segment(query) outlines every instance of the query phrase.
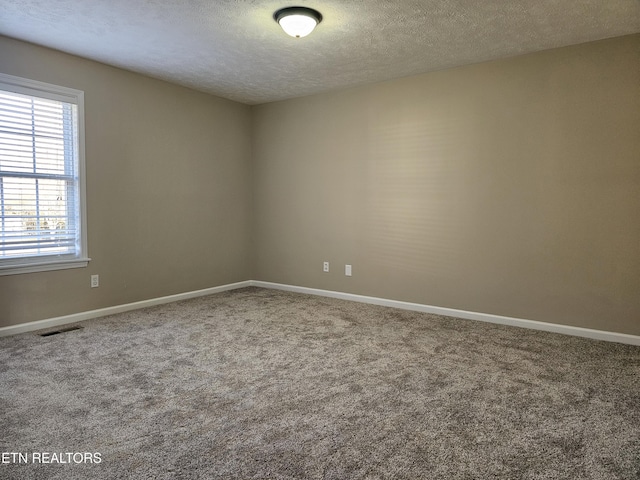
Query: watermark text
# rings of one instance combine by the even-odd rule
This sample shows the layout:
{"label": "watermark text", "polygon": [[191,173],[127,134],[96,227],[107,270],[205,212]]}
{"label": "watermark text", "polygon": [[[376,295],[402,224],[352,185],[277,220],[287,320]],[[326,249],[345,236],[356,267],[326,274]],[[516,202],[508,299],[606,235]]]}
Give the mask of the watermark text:
{"label": "watermark text", "polygon": [[102,454],[98,452],[0,452],[0,464],[100,464],[102,461]]}

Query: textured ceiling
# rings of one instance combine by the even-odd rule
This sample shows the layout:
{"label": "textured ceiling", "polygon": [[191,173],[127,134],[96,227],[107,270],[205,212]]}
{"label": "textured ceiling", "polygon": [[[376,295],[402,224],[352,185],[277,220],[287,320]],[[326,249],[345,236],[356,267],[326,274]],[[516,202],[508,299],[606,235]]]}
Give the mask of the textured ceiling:
{"label": "textured ceiling", "polygon": [[[640,0],[319,0],[315,1],[263,0],[0,0],[0,33],[148,75],[248,104],[256,104],[305,95],[568,45],[640,32]],[[271,17],[275,10],[292,4],[313,7],[323,14],[324,20],[308,38],[296,39],[287,36]]]}

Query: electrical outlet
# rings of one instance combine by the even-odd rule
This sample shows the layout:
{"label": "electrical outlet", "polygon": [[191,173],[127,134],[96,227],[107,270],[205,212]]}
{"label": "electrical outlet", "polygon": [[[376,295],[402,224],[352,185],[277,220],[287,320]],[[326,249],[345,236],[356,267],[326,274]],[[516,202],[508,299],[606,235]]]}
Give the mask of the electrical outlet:
{"label": "electrical outlet", "polygon": [[325,272],[329,272],[329,262],[324,262],[323,265],[323,271]]}
{"label": "electrical outlet", "polygon": [[345,264],[345,275],[348,276],[352,276],[352,266],[347,264],[346,266]]}
{"label": "electrical outlet", "polygon": [[97,275],[91,275],[91,288],[94,288],[99,287],[99,275],[95,274]]}

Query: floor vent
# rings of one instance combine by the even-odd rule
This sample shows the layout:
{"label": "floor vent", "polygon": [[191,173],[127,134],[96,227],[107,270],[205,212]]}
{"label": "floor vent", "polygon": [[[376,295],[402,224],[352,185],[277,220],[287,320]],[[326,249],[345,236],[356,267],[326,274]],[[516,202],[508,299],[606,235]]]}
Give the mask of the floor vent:
{"label": "floor vent", "polygon": [[71,331],[82,329],[84,327],[78,326],[73,326],[65,328],[54,331],[47,332],[39,335],[42,337],[45,337],[59,334],[64,333]]}

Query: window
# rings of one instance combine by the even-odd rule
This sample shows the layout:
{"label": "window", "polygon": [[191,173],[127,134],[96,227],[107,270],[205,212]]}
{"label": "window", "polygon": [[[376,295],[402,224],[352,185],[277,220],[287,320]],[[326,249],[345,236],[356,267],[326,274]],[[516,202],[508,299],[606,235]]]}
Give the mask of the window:
{"label": "window", "polygon": [[12,274],[87,266],[87,259],[84,182],[83,92],[7,75],[0,74],[0,275]]}

